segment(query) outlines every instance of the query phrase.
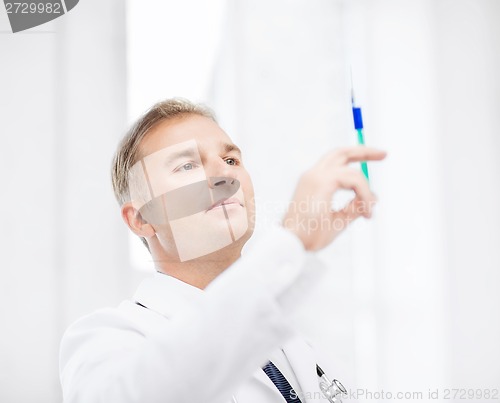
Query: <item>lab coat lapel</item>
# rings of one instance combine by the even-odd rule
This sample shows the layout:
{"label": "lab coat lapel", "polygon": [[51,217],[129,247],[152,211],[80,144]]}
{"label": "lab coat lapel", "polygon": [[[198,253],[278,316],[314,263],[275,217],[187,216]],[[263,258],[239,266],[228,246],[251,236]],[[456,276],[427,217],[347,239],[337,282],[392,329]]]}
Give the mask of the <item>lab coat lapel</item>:
{"label": "lab coat lapel", "polygon": [[[324,397],[320,389],[316,369],[316,364],[314,354],[312,349],[302,338],[295,338],[284,345],[283,351],[293,370],[297,379],[300,388],[304,396],[300,396],[302,403],[316,403],[319,401],[327,401]],[[282,395],[274,384],[261,368],[253,374],[253,379],[263,386],[272,394],[279,398],[283,399]]]}
{"label": "lab coat lapel", "polygon": [[[294,372],[303,395],[301,398],[302,403],[311,403],[323,400],[323,396],[320,390],[316,369],[316,364],[314,354],[312,348],[301,338],[294,338],[283,347],[283,350]],[[318,399],[319,395],[322,398]]]}

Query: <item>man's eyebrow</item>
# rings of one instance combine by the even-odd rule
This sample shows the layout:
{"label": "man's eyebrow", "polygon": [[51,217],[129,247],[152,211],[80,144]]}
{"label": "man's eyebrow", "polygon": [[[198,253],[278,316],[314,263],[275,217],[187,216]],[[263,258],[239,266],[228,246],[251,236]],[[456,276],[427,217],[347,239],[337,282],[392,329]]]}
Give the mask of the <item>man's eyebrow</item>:
{"label": "man's eyebrow", "polygon": [[241,156],[242,154],[241,150],[239,147],[232,143],[223,143],[224,151],[227,153],[233,152],[233,151],[237,153]]}
{"label": "man's eyebrow", "polygon": [[179,159],[189,157],[194,158],[192,157],[197,157],[198,160],[198,153],[193,149],[191,147],[190,149],[186,149],[171,153],[170,153],[166,156],[165,161],[167,165],[172,163]]}

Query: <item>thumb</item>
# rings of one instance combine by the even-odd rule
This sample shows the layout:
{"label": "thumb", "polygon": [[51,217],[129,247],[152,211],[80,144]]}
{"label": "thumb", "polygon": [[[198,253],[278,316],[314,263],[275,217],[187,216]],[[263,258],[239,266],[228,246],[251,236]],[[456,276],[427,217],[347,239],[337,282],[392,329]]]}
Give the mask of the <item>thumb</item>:
{"label": "thumb", "polygon": [[366,219],[371,217],[371,206],[367,205],[366,201],[361,200],[359,197],[356,197],[348,203],[345,207],[340,210],[333,212],[331,218],[333,222],[335,228],[339,230],[339,232],[344,229],[352,222],[363,215]]}

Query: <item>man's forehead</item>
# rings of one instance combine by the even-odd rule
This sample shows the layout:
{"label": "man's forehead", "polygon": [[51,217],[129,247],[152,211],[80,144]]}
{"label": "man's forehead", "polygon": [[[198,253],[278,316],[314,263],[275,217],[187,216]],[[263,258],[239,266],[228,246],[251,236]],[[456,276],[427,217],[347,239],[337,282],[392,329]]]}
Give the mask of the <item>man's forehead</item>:
{"label": "man's forehead", "polygon": [[166,157],[181,156],[185,156],[190,155],[194,153],[198,153],[198,148],[196,140],[192,139],[192,140],[185,141],[167,146],[160,149],[144,157],[150,157],[157,154],[161,154]]}
{"label": "man's forehead", "polygon": [[208,148],[214,148],[216,152],[230,153],[234,153],[241,157],[241,149],[235,144],[230,141],[219,140],[209,141],[199,141],[192,139],[190,140],[184,141],[161,148],[147,154],[141,156],[141,159],[157,154],[161,154],[170,158],[187,156],[195,154],[200,155],[204,155]]}
{"label": "man's forehead", "polygon": [[[173,121],[166,121],[162,122],[157,126],[152,128],[150,132],[143,138],[139,147],[138,157],[140,159],[159,151],[176,153],[185,150],[191,150],[196,148],[201,156],[210,151],[228,153],[233,152],[241,157],[242,151],[221,128],[213,120],[199,115],[200,121],[196,121],[196,117]],[[189,125],[189,121],[194,121],[193,124]]]}
{"label": "man's forehead", "polygon": [[187,116],[181,116],[161,121],[154,125],[143,138],[140,145],[141,155],[147,155],[157,150],[190,140],[195,140],[199,142],[201,147],[204,143],[211,145],[216,142],[222,141],[231,143],[229,136],[225,133],[215,121],[208,117],[196,115],[189,115]]}

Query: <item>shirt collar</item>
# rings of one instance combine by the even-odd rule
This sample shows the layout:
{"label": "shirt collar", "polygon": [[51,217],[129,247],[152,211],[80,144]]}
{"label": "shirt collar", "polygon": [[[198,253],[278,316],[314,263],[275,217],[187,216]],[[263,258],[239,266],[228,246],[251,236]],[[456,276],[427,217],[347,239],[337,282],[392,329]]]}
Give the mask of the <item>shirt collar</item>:
{"label": "shirt collar", "polygon": [[147,308],[157,312],[166,317],[170,317],[178,311],[198,300],[203,295],[204,291],[200,289],[171,276],[162,273],[156,272],[153,276],[149,277],[142,281],[134,295],[134,301],[141,304]]}

